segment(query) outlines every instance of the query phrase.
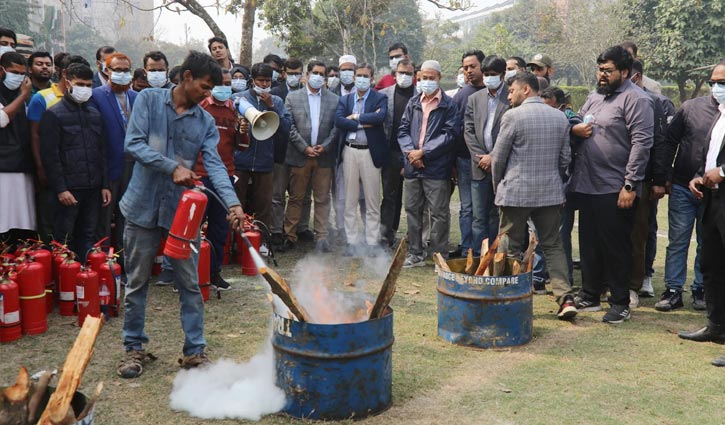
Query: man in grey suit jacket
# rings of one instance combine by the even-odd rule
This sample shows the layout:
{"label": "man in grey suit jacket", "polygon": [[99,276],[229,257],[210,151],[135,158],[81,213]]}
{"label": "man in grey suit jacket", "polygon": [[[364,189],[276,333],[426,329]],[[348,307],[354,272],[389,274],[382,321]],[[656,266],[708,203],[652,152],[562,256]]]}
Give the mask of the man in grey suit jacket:
{"label": "man in grey suit jacket", "polygon": [[463,136],[470,153],[471,169],[471,193],[473,214],[472,233],[472,246],[475,255],[479,255],[479,251],[483,240],[487,238],[492,241],[498,233],[498,212],[494,202],[493,184],[491,178],[491,153],[497,141],[502,116],[509,109],[508,88],[504,80],[506,62],[501,58],[494,56],[488,56],[481,65],[485,87],[469,96],[465,105]]}
{"label": "man in grey suit jacket", "polygon": [[330,252],[328,239],[328,223],[330,212],[330,195],[336,156],[336,147],[337,131],[335,127],[335,113],[338,101],[338,96],[323,88],[326,74],[325,63],[314,60],[307,65],[307,83],[305,88],[289,93],[286,100],[286,106],[292,118],[292,122],[285,160],[290,169],[289,198],[284,223],[284,230],[287,238],[283,245],[283,250],[293,247],[297,241],[297,229],[300,219],[302,205],[308,185],[312,185],[314,201],[314,228],[317,251]]}
{"label": "man in grey suit jacket", "polygon": [[560,306],[557,317],[563,320],[571,320],[577,313],[571,287],[569,283],[567,262],[559,231],[561,205],[566,201],[562,176],[571,160],[571,149],[569,143],[569,123],[564,114],[546,105],[538,95],[539,85],[536,75],[527,72],[518,74],[514,77],[508,98],[514,108],[503,116],[497,141],[492,153],[492,172],[495,195],[495,203],[501,207],[500,233],[507,233],[510,239],[509,255],[518,256],[526,244],[528,233],[527,219],[531,218],[538,232],[541,246],[549,268],[554,294]]}

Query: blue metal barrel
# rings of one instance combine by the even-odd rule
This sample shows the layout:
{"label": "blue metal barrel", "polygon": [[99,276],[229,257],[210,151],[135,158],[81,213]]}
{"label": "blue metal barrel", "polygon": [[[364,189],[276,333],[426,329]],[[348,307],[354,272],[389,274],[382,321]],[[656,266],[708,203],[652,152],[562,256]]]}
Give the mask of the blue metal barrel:
{"label": "blue metal barrel", "polygon": [[360,418],[383,411],[390,406],[392,399],[392,346],[394,342],[393,329],[393,313],[391,308],[383,318],[358,323],[330,325],[300,322],[275,315],[273,343],[277,373],[277,386],[285,391],[288,400],[283,412],[298,418],[333,420],[352,418]]}
{"label": "blue metal barrel", "polygon": [[532,273],[509,276],[491,277],[473,276],[462,273],[465,267],[465,258],[448,261],[451,272],[439,271],[437,288],[438,294],[438,335],[449,342],[459,345],[483,348],[514,346],[528,343],[532,339],[533,323]]}

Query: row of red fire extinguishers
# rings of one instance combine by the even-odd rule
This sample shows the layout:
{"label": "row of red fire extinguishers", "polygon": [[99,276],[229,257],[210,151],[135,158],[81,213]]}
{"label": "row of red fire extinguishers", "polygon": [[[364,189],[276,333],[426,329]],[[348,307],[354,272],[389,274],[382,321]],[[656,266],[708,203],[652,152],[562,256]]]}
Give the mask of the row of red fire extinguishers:
{"label": "row of red fire extinguishers", "polygon": [[[59,242],[53,241],[49,247],[36,240],[17,241],[15,251],[10,252],[10,245],[0,252],[0,343],[10,342],[18,339],[23,335],[43,334],[48,328],[47,315],[52,313],[57,303],[60,316],[77,316],[80,327],[87,316],[100,317],[101,313],[106,318],[119,316],[122,284],[121,280],[122,270],[117,261],[119,253],[115,253],[112,247],[105,253],[103,246],[108,237],[96,242],[86,256],[86,264],[78,263],[76,254]],[[189,259],[192,249],[199,252],[198,270],[200,291],[205,302],[209,299],[211,282],[210,269],[211,246],[203,237],[198,249],[195,247],[208,198],[202,192],[204,186],[198,186],[182,194],[168,238],[161,243],[155,268],[160,266],[162,254],[179,259]],[[234,240],[242,239],[245,243],[240,245],[241,257],[234,259],[241,262],[243,275],[257,275],[257,269],[249,249],[259,250],[262,240],[259,222],[248,216],[243,229]]]}

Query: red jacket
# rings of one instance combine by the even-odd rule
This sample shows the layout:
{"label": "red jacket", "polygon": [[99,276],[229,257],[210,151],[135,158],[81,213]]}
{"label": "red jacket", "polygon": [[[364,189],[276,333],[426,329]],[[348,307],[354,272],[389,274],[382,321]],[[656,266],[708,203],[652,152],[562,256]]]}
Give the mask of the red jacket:
{"label": "red jacket", "polygon": [[[210,96],[198,104],[211,115],[214,119],[220,136],[217,148],[220,156],[227,169],[229,176],[233,175],[235,170],[234,163],[234,156],[235,146],[238,140],[244,141],[250,136],[239,134],[237,130],[238,122],[238,118],[234,108],[232,100],[228,100],[220,104]],[[201,153],[194,168],[194,172],[202,176],[207,176],[207,173],[203,165]],[[249,140],[246,140],[247,145]]]}

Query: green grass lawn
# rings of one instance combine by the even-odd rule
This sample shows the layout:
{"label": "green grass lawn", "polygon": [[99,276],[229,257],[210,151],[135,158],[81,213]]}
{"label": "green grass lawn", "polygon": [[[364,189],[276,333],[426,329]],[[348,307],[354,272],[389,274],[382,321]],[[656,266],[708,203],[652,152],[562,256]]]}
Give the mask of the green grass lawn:
{"label": "green grass lawn", "polygon": [[[550,296],[534,296],[534,339],[529,345],[507,349],[477,350],[453,346],[437,338],[436,280],[432,266],[402,271],[392,305],[395,310],[395,343],[393,347],[393,404],[388,411],[360,422],[376,424],[725,424],[724,382],[725,371],[709,365],[710,359],[725,354],[724,346],[686,342],[676,337],[676,330],[697,328],[704,323],[703,313],[693,311],[688,294],[686,307],[668,314],[654,311],[654,299],[642,299],[643,306],[633,312],[631,321],[614,326],[601,323],[602,312],[580,314],[574,324],[555,320],[556,304]],[[159,357],[138,380],[124,380],[116,377],[116,365],[122,354],[121,319],[115,317],[106,324],[97,343],[95,353],[83,380],[82,390],[89,394],[99,381],[106,383],[104,393],[96,408],[96,423],[105,425],[138,424],[212,424],[169,409],[168,399],[183,341],[179,320],[177,295],[168,288],[151,287],[146,329],[151,339],[149,350]],[[262,280],[242,276],[238,267],[228,266],[224,273],[235,289],[207,302],[205,324],[210,356],[245,361],[254,355],[268,337],[270,310]],[[0,373],[4,383],[13,381],[19,365],[26,365],[31,372],[44,368],[60,367],[78,331],[75,318],[58,317],[57,312],[50,316],[49,332],[1,346]],[[654,289],[662,292],[666,237],[659,237]],[[301,254],[293,253],[280,256],[279,273],[288,276]],[[343,282],[351,260],[336,256],[337,281]],[[268,416],[261,424],[285,424],[304,423],[284,416]],[[659,208],[660,235],[667,235],[666,199]],[[453,205],[451,241],[458,241],[457,205]],[[369,283],[367,290],[375,293],[380,281]],[[230,420],[213,422],[227,424],[240,423]],[[692,245],[690,263],[695,259]]]}

